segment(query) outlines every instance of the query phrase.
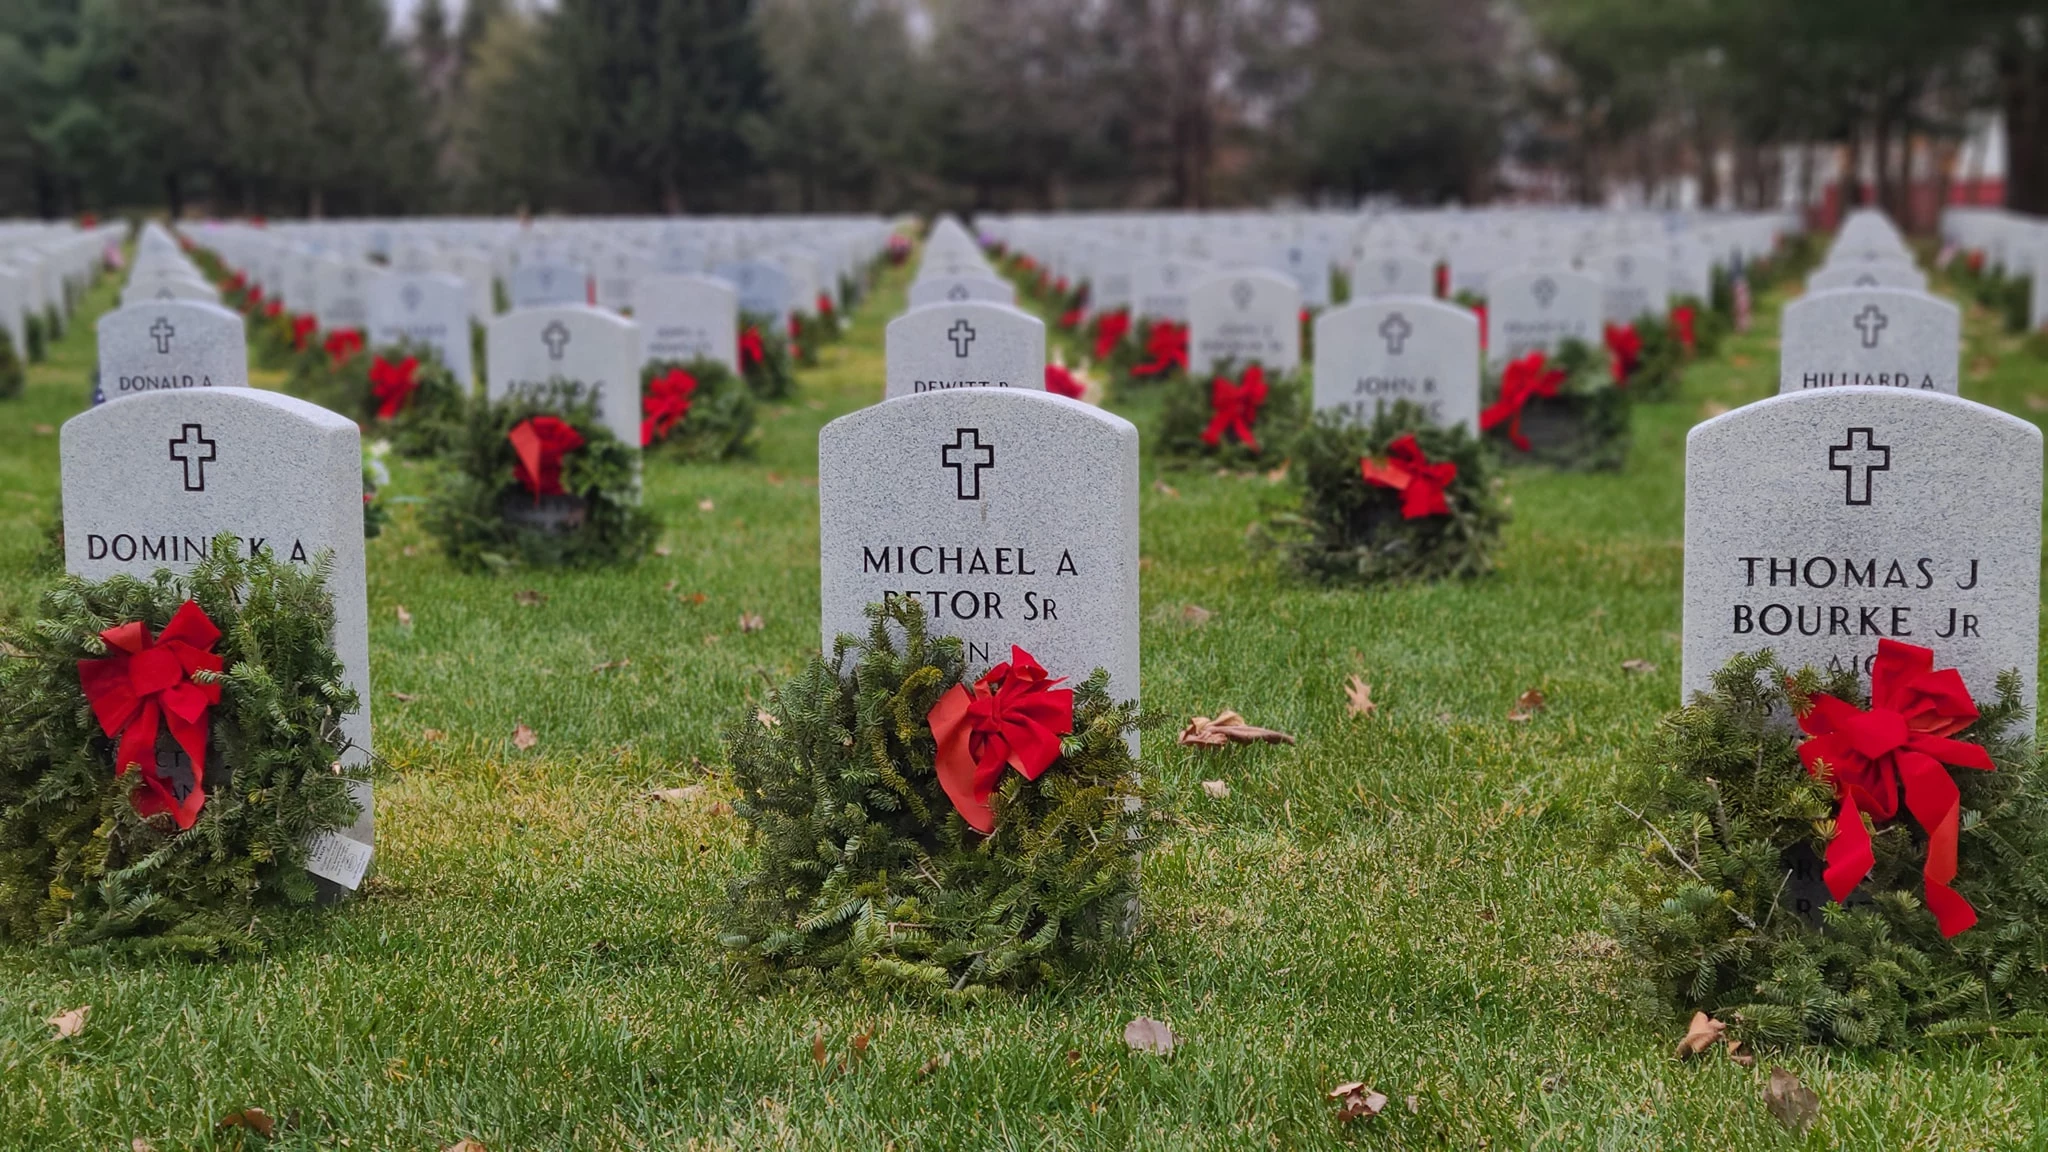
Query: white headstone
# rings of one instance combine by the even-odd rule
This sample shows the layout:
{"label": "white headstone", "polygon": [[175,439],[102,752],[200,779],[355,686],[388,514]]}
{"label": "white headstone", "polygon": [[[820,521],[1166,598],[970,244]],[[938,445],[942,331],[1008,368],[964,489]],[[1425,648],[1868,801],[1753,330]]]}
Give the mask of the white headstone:
{"label": "white headstone", "polygon": [[1300,367],[1300,291],[1289,277],[1269,271],[1245,271],[1210,275],[1196,284],[1190,296],[1189,323],[1189,374],[1202,376],[1227,362],[1234,362],[1241,368],[1255,362],[1272,372],[1289,373]]}
{"label": "white headstone", "polygon": [[595,399],[600,420],[626,445],[637,447],[640,442],[641,398],[640,372],[642,365],[640,329],[634,322],[609,311],[587,306],[561,306],[509,312],[494,319],[487,330],[487,396],[494,401],[515,393],[535,391],[558,379],[577,382]]}
{"label": "white headstone", "polygon": [[513,270],[507,285],[508,302],[514,311],[562,305],[584,305],[590,301],[588,273],[579,265],[551,262],[529,262],[521,264]]}
{"label": "white headstone", "polygon": [[1051,674],[1081,681],[1098,667],[1108,670],[1114,700],[1139,697],[1139,433],[1129,422],[1094,407],[1044,392],[1018,389],[977,389],[913,396],[863,409],[828,424],[819,435],[819,479],[823,643],[828,653],[839,633],[865,634],[864,607],[896,596],[910,597],[932,617],[933,635],[956,635],[966,642],[971,676],[1009,658],[1012,644],[1030,651]]}
{"label": "white headstone", "polygon": [[989,275],[973,274],[923,276],[910,286],[907,305],[914,308],[930,304],[981,301],[1015,306],[1015,288],[1009,282]]}
{"label": "white headstone", "polygon": [[96,324],[99,364],[99,395],[96,400],[117,400],[162,390],[248,386],[247,347],[243,317],[232,311],[211,303],[177,300],[144,302],[103,314]]}
{"label": "white headstone", "polygon": [[[150,394],[92,409],[63,425],[60,448],[67,571],[96,581],[122,572],[146,579],[159,567],[184,572],[207,556],[214,536],[231,531],[250,550],[266,547],[277,559],[309,565],[325,551],[333,556],[329,587],[335,610],[334,643],[347,682],[359,696],[360,708],[342,720],[343,764],[357,766],[369,763],[372,726],[360,445],[355,422],[296,398],[247,387]],[[348,869],[314,869],[345,887],[355,887],[374,841],[370,791],[366,783],[356,789],[362,817],[345,835],[360,848],[316,847],[316,858],[348,862]]]}
{"label": "white headstone", "polygon": [[1423,407],[1434,425],[1463,425],[1477,435],[1481,362],[1478,317],[1467,309],[1425,297],[1378,296],[1324,312],[1315,322],[1314,408],[1341,409],[1360,422],[1370,421],[1380,408],[1404,399]]}
{"label": "white headstone", "polygon": [[383,276],[371,290],[369,343],[375,348],[407,342],[433,349],[465,390],[473,379],[471,327],[467,284],[457,277],[434,274],[395,274]]}
{"label": "white headstone", "polygon": [[789,273],[780,265],[759,261],[742,261],[719,265],[716,276],[736,285],[741,313],[771,317],[778,326],[786,323],[797,302],[796,288]]}
{"label": "white headstone", "polygon": [[1926,277],[1918,268],[1906,261],[1881,261],[1846,262],[1821,268],[1808,276],[1806,292],[1813,293],[1845,288],[1884,287],[1925,293]]}
{"label": "white headstone", "polygon": [[739,315],[738,294],[730,283],[706,276],[660,274],[641,278],[637,284],[635,319],[642,331],[644,361],[708,359],[722,364],[736,374],[740,371],[737,348]]}
{"label": "white headstone", "polygon": [[2032,424],[1994,409],[1940,393],[1853,386],[1777,396],[1736,409],[1692,429],[1687,441],[1683,692],[1707,690],[1711,675],[1736,653],[1771,647],[1787,668],[1855,669],[1866,675],[1881,636],[1935,649],[1939,667],[1956,667],[1979,702],[1995,699],[1995,679],[2016,668],[2025,682],[2023,699],[2033,705],[2037,664],[2043,462],[2041,433]]}
{"label": "white headstone", "polygon": [[1781,325],[1781,392],[1854,385],[1898,387],[1956,395],[1959,391],[1961,356],[1961,316],[1956,306],[1939,298],[1902,289],[1849,288],[1809,294],[1786,304]]}
{"label": "white headstone", "polygon": [[1044,322],[1018,309],[994,303],[970,302],[935,304],[910,310],[889,323],[885,332],[886,400],[926,392],[968,388],[1016,388],[1045,390],[1046,334]]}
{"label": "white headstone", "polygon": [[1488,360],[1497,365],[1535,351],[1553,352],[1565,341],[1572,338],[1596,347],[1603,343],[1605,299],[1598,279],[1561,268],[1519,268],[1494,275],[1487,284]]}
{"label": "white headstone", "polygon": [[1362,254],[1352,265],[1350,280],[1350,293],[1353,300],[1385,295],[1429,297],[1435,295],[1435,268],[1419,257],[1392,252]]}

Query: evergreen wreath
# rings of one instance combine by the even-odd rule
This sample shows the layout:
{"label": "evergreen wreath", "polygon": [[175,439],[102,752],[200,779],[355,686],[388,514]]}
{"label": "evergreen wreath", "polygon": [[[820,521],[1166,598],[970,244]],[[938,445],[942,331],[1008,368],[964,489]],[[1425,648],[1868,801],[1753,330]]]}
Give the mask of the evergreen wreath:
{"label": "evergreen wreath", "polygon": [[24,318],[24,334],[27,351],[27,361],[32,364],[44,362],[47,357],[47,339],[44,317],[30,311]]}
{"label": "evergreen wreath", "polygon": [[[636,448],[621,443],[598,418],[582,384],[556,379],[543,388],[473,405],[451,459],[455,468],[428,504],[426,521],[454,565],[466,571],[500,570],[517,565],[579,567],[629,563],[642,557],[658,532],[659,522],[639,504]],[[537,480],[540,493],[520,481],[521,459],[510,438],[514,429],[536,420],[573,431],[576,446],[561,452]]]}
{"label": "evergreen wreath", "polygon": [[26,380],[26,370],[22,360],[15,347],[11,334],[4,327],[0,327],[0,399],[10,399],[24,392]]}
{"label": "evergreen wreath", "polygon": [[[1429,423],[1419,405],[1404,400],[1382,408],[1369,424],[1360,424],[1339,410],[1320,413],[1294,442],[1293,457],[1302,488],[1301,510],[1276,516],[1263,525],[1259,538],[1301,576],[1333,583],[1372,584],[1393,581],[1475,577],[1491,571],[1493,554],[1507,518],[1499,483],[1484,447],[1461,425],[1444,428]],[[1366,476],[1368,461],[1378,470],[1407,451],[1396,446],[1408,436],[1428,465],[1454,464],[1456,474],[1442,488],[1444,511],[1433,515],[1407,503],[1410,493],[1387,482],[1373,483]]]}
{"label": "evergreen wreath", "polygon": [[794,395],[796,388],[795,371],[788,341],[769,317],[750,313],[742,316],[738,340],[739,356],[743,377],[755,396],[762,400],[782,400]]}
{"label": "evergreen wreath", "polygon": [[1190,327],[1188,323],[1152,318],[1140,318],[1134,326],[1135,341],[1127,339],[1119,345],[1110,363],[1110,385],[1113,395],[1127,396],[1140,389],[1155,385],[1179,383],[1189,378],[1189,353]]}
{"label": "evergreen wreath", "polygon": [[1256,364],[1241,367],[1235,362],[1226,362],[1204,375],[1179,377],[1163,387],[1164,398],[1155,441],[1162,457],[1216,461],[1231,466],[1286,459],[1308,416],[1309,392],[1304,372],[1273,373]]}
{"label": "evergreen wreath", "polygon": [[[1628,365],[1623,385],[1638,401],[1665,401],[1676,397],[1681,379],[1686,353],[1668,320],[1645,314],[1626,327],[1637,342],[1634,359]],[[1614,347],[1610,345],[1610,356],[1614,355]]]}
{"label": "evergreen wreath", "polygon": [[1845,907],[1820,892],[1818,924],[1795,911],[1788,891],[1795,862],[1815,862],[1836,830],[1838,807],[1831,784],[1808,773],[1797,750],[1804,737],[1790,725],[1821,692],[1863,708],[1868,702],[1852,672],[1789,674],[1769,651],[1738,655],[1713,676],[1713,688],[1666,718],[1622,770],[1615,808],[1598,837],[1604,849],[1623,856],[1625,895],[1605,911],[1647,1000],[1678,1012],[1707,1011],[1747,1038],[1864,1047],[1901,1045],[1917,1037],[2048,1031],[2048,791],[2048,776],[2032,751],[2017,672],[1999,677],[1996,702],[1977,702],[1979,718],[1952,738],[1983,746],[1996,770],[1943,769],[1960,788],[1962,816],[1955,887],[1982,917],[1975,926],[1945,940],[1922,897],[1928,837],[1903,808],[1872,837],[1876,863]]}
{"label": "evergreen wreath", "polygon": [[327,368],[328,383],[316,391],[334,394],[334,410],[354,414],[370,433],[386,439],[403,458],[417,459],[449,453],[460,440],[469,414],[470,394],[432,348],[408,341],[354,354]]}
{"label": "evergreen wreath", "polygon": [[[1732,321],[1730,317],[1697,297],[1682,296],[1672,299],[1673,339],[1678,340],[1675,318],[1681,310],[1690,310],[1693,328],[1693,346],[1688,355],[1696,358],[1709,359],[1717,355],[1722,343],[1732,332]],[[1680,341],[1682,355],[1686,351]]]}
{"label": "evergreen wreath", "polygon": [[741,453],[754,426],[756,405],[752,391],[720,362],[700,358],[692,361],[664,360],[649,363],[642,369],[643,417],[642,447],[679,460],[693,462],[722,460]]}
{"label": "evergreen wreath", "polygon": [[1482,437],[1494,449],[1497,461],[1512,464],[1535,464],[1567,471],[1620,470],[1626,463],[1630,437],[1630,394],[1615,385],[1610,358],[1605,348],[1596,351],[1582,341],[1566,340],[1554,354],[1536,362],[1546,390],[1554,387],[1554,394],[1531,393],[1523,397],[1516,412],[1516,381],[1528,357],[1505,364],[1501,377],[1488,380],[1484,398],[1490,402],[1481,415]]}
{"label": "evergreen wreath", "polygon": [[993,833],[984,837],[955,809],[938,775],[939,747],[927,719],[936,704],[967,682],[962,641],[928,636],[923,610],[910,600],[869,607],[868,638],[839,637],[829,662],[819,657],[725,735],[739,798],[736,808],[756,848],[757,868],[730,884],[719,940],[745,973],[758,983],[782,981],[900,990],[937,997],[971,999],[1077,973],[1126,946],[1139,888],[1138,853],[1146,843],[1137,764],[1125,740],[1140,722],[1135,703],[1112,703],[1102,670],[1074,687],[1072,733],[1060,742],[1059,757],[1035,780],[1005,769],[993,798]]}
{"label": "evergreen wreath", "polygon": [[[263,552],[244,561],[232,535],[215,539],[210,556],[183,577],[160,571],[148,582],[123,574],[98,583],[67,576],[41,599],[40,617],[7,628],[0,666],[0,937],[62,948],[211,957],[260,951],[276,932],[265,912],[315,903],[315,879],[304,870],[312,837],[350,825],[359,811],[336,765],[344,746],[339,721],[359,705],[332,647],[333,606],[326,588],[329,557],[304,570]],[[220,699],[207,710],[204,802],[189,830],[179,831],[173,813],[142,816],[133,800],[148,793],[141,771],[115,775],[116,742],[104,732],[81,684],[81,663],[110,655],[101,631],[138,621],[156,638],[190,599],[221,633],[210,649],[223,660],[220,674],[191,673],[193,682],[218,685]]]}

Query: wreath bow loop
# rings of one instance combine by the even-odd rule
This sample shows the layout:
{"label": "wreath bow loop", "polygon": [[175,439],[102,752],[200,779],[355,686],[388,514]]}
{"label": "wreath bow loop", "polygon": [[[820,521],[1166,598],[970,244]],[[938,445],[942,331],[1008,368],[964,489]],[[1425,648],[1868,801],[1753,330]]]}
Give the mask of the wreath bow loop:
{"label": "wreath bow loop", "polygon": [[[105,735],[116,740],[117,776],[125,775],[132,765],[141,771],[144,787],[133,796],[136,810],[144,816],[170,812],[180,829],[191,829],[205,800],[203,785],[210,710],[221,698],[220,684],[195,682],[194,672],[220,673],[224,662],[211,650],[222,634],[195,601],[187,600],[153,640],[144,622],[130,622],[100,632],[111,653],[105,657],[77,662],[81,687]],[[156,746],[160,726],[164,727],[192,763],[193,787],[182,799],[157,771]]]}
{"label": "wreath bow loop", "polygon": [[1991,771],[1995,766],[1983,746],[1950,738],[1976,721],[1980,713],[1956,669],[1934,670],[1932,650],[1881,638],[1872,674],[1871,706],[1866,711],[1826,694],[1815,695],[1799,726],[1809,736],[1798,752],[1809,773],[1830,778],[1840,804],[1835,833],[1826,850],[1825,882],[1836,901],[1844,901],[1875,865],[1874,849],[1861,813],[1883,822],[1897,817],[1901,800],[1929,837],[1923,872],[1927,902],[1944,937],[1951,937],[1974,925],[1978,917],[1968,902],[1948,885],[1956,876],[1961,793],[1944,765]]}
{"label": "wreath bow loop", "polygon": [[515,475],[519,483],[535,496],[536,505],[542,496],[565,494],[561,479],[563,456],[585,444],[583,436],[570,424],[553,415],[540,415],[524,420],[509,431],[508,438],[516,454]]}
{"label": "wreath bow loop", "polygon": [[669,436],[677,424],[688,415],[698,383],[690,373],[678,368],[671,370],[650,382],[647,395],[643,400],[642,447],[648,446]]}
{"label": "wreath bow loop", "polygon": [[1234,382],[1224,375],[1213,380],[1211,397],[1212,419],[1202,435],[1203,441],[1211,447],[1219,447],[1226,431],[1234,432],[1239,441],[1254,452],[1260,449],[1251,427],[1256,420],[1258,410],[1268,398],[1269,389],[1261,366],[1253,364],[1245,372],[1240,382]]}
{"label": "wreath bow loop", "polygon": [[1148,331],[1145,352],[1146,360],[1131,370],[1134,376],[1157,376],[1174,369],[1185,371],[1188,367],[1188,351],[1189,333],[1186,325],[1164,320],[1154,321]]}
{"label": "wreath bow loop", "polygon": [[763,338],[758,328],[750,325],[743,330],[737,343],[744,371],[766,362],[766,352]]}
{"label": "wreath bow loop", "polygon": [[408,357],[395,364],[381,356],[373,358],[370,373],[373,396],[379,403],[377,416],[381,420],[391,420],[398,416],[409,403],[418,386],[417,371],[420,363],[416,357]]}
{"label": "wreath bow loop", "polygon": [[1034,781],[1060,756],[1061,737],[1073,731],[1073,691],[1056,687],[1065,680],[1052,678],[1027,651],[1013,645],[1011,661],[997,665],[973,685],[955,684],[933,707],[927,716],[937,747],[934,769],[953,805],[971,827],[985,835],[994,832],[995,822],[990,802],[1006,765]]}
{"label": "wreath bow loop", "polygon": [[1119,309],[1098,316],[1095,322],[1094,358],[1099,361],[1107,359],[1123,341],[1131,326],[1129,310]]}
{"label": "wreath bow loop", "polygon": [[1547,369],[1544,355],[1539,349],[1509,363],[1503,373],[1501,399],[1482,412],[1480,420],[1482,431],[1489,431],[1503,423],[1508,424],[1508,437],[1518,450],[1531,451],[1531,443],[1521,431],[1522,412],[1529,401],[1536,397],[1555,398],[1567,375],[1562,369]]}
{"label": "wreath bow loop", "polygon": [[1368,457],[1361,460],[1361,476],[1368,484],[1393,489],[1401,494],[1404,520],[1451,514],[1446,498],[1446,489],[1457,477],[1457,464],[1453,461],[1430,462],[1411,432],[1389,444],[1387,458],[1382,461]]}

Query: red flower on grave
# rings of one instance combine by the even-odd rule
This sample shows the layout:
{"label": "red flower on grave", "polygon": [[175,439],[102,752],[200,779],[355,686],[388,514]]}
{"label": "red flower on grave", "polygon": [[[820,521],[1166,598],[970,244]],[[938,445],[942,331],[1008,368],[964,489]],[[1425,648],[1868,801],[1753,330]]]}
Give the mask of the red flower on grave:
{"label": "red flower on grave", "polygon": [[1130,331],[1131,321],[1128,309],[1120,309],[1098,315],[1095,320],[1094,359],[1099,360],[1107,359],[1123,341]]}
{"label": "red flower on grave", "polygon": [[1080,399],[1085,393],[1085,385],[1071,370],[1060,364],[1048,364],[1046,368],[1046,390],[1057,395],[1076,399]]}
{"label": "red flower on grave", "polygon": [[1696,309],[1689,305],[1674,306],[1670,314],[1671,325],[1675,336],[1686,353],[1691,354],[1696,351]]}
{"label": "red flower on grave", "polygon": [[749,371],[765,362],[766,354],[764,340],[758,327],[750,325],[744,329],[740,335],[738,343],[743,372]]}
{"label": "red flower on grave", "polygon": [[677,424],[687,417],[698,382],[691,374],[678,367],[650,381],[647,394],[643,399],[642,446],[648,446],[669,436]]}
{"label": "red flower on grave", "polygon": [[507,437],[516,455],[515,476],[518,482],[534,495],[536,505],[543,496],[565,494],[561,479],[563,456],[586,444],[583,436],[570,424],[553,415],[540,415],[526,419],[511,429]]}
{"label": "red flower on grave", "polygon": [[1132,369],[1132,375],[1142,377],[1161,375],[1176,369],[1186,371],[1188,367],[1188,349],[1189,333],[1187,325],[1165,320],[1152,322],[1147,334],[1144,361]]}
{"label": "red flower on grave", "polygon": [[985,835],[994,832],[995,820],[990,802],[1006,765],[1035,781],[1060,756],[1061,738],[1073,729],[1073,691],[1056,687],[1064,679],[1052,679],[1030,654],[1013,645],[1011,661],[997,665],[971,687],[957,683],[930,709],[927,719],[936,744],[935,769],[940,782],[954,806],[970,826]]}
{"label": "red flower on grave", "polygon": [[291,317],[292,337],[292,346],[295,351],[303,351],[312,335],[316,332],[318,326],[315,317],[308,315],[300,315]]}
{"label": "red flower on grave", "polygon": [[1407,434],[1389,444],[1387,458],[1382,461],[1368,457],[1361,460],[1361,475],[1368,484],[1395,490],[1401,494],[1404,520],[1450,515],[1446,497],[1447,486],[1455,480],[1458,471],[1455,461],[1430,462],[1412,434]]}
{"label": "red flower on grave", "polygon": [[376,356],[371,366],[369,377],[374,399],[379,402],[378,419],[387,421],[396,418],[409,403],[418,386],[417,371],[420,363],[416,357],[408,357],[394,364],[381,356]]}
{"label": "red flower on grave", "polygon": [[324,348],[330,358],[333,367],[339,368],[356,353],[363,350],[365,346],[364,335],[357,329],[340,329],[329,334],[324,343]]}
{"label": "red flower on grave", "polygon": [[1932,650],[1881,637],[1871,675],[1871,707],[1864,711],[1827,694],[1816,694],[1798,724],[1809,737],[1798,750],[1810,774],[1831,781],[1840,804],[1835,833],[1826,850],[1825,883],[1836,900],[1843,903],[1876,863],[1862,812],[1881,823],[1897,818],[1902,791],[1905,805],[1929,837],[1923,872],[1927,902],[1944,937],[1952,937],[1976,923],[1975,909],[1948,885],[1956,875],[1961,793],[1943,765],[1990,771],[1995,767],[1983,746],[1949,738],[1976,722],[1979,713],[1959,673],[1953,669],[1934,670]]}
{"label": "red flower on grave", "polygon": [[1640,365],[1643,341],[1632,324],[1617,325],[1609,324],[1604,326],[1604,340],[1610,355],[1610,369],[1615,383],[1619,386],[1625,386],[1628,380]]}
{"label": "red flower on grave", "polygon": [[[101,631],[109,656],[77,662],[81,688],[104,734],[116,741],[117,777],[139,768],[143,786],[132,795],[136,811],[145,816],[169,812],[180,829],[191,829],[206,798],[203,786],[210,710],[221,698],[220,684],[194,681],[195,672],[221,673],[223,660],[210,650],[220,637],[219,630],[195,601],[187,600],[153,640],[145,622],[131,622]],[[156,745],[161,724],[191,762],[193,787],[182,799],[157,770]]]}
{"label": "red flower on grave", "polygon": [[1531,450],[1531,442],[1520,432],[1523,409],[1532,398],[1554,398],[1567,375],[1562,369],[1547,369],[1543,352],[1538,350],[1509,363],[1503,373],[1501,399],[1481,412],[1481,431],[1489,431],[1504,423],[1508,425],[1508,439],[1518,449],[1525,452]]}
{"label": "red flower on grave", "polygon": [[1202,434],[1202,440],[1210,447],[1220,447],[1226,431],[1233,432],[1239,441],[1255,453],[1260,450],[1251,426],[1256,421],[1258,409],[1267,400],[1269,390],[1262,367],[1256,363],[1247,368],[1240,381],[1234,383],[1226,376],[1218,376],[1212,381],[1211,396],[1212,418]]}

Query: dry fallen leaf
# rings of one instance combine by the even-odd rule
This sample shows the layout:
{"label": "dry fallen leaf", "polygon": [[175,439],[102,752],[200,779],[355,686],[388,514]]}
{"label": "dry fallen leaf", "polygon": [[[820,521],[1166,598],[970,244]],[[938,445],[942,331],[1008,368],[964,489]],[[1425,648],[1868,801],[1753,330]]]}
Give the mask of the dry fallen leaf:
{"label": "dry fallen leaf", "polygon": [[734,808],[730,803],[721,800],[713,803],[707,811],[711,816],[725,816],[734,814]]}
{"label": "dry fallen leaf", "polygon": [[681,806],[693,804],[702,799],[705,793],[705,785],[694,784],[679,787],[657,790],[647,793],[647,799]]}
{"label": "dry fallen leaf", "polygon": [[1160,480],[1155,480],[1153,486],[1154,491],[1170,499],[1177,499],[1180,495],[1179,491],[1174,487]]}
{"label": "dry fallen leaf", "polygon": [[247,1129],[267,1138],[273,1135],[276,1127],[275,1121],[263,1109],[251,1107],[231,1112],[222,1117],[216,1127],[222,1129],[238,1127]]}
{"label": "dry fallen leaf", "polygon": [[408,703],[416,701],[419,697],[415,694],[393,691],[389,693],[392,699],[402,703]]}
{"label": "dry fallen leaf", "polygon": [[1802,1083],[1796,1075],[1780,1067],[1773,1067],[1763,1094],[1767,1109],[1784,1127],[1803,1134],[1818,1117],[1820,1102],[1818,1095]]}
{"label": "dry fallen leaf", "polygon": [[1389,1101],[1385,1095],[1369,1088],[1363,1082],[1350,1082],[1336,1087],[1327,1094],[1329,1099],[1339,1102],[1337,1118],[1340,1122],[1346,1122],[1362,1117],[1370,1118],[1378,1115]]}
{"label": "dry fallen leaf", "polygon": [[549,598],[544,594],[532,589],[526,589],[515,593],[515,602],[523,606],[539,606],[545,604]]}
{"label": "dry fallen leaf", "polygon": [[672,553],[670,548],[665,545],[656,545],[652,550],[654,556],[658,558],[664,558],[669,557]]}
{"label": "dry fallen leaf", "polygon": [[1183,622],[1192,626],[1198,627],[1206,625],[1213,617],[1214,613],[1207,609],[1195,604],[1188,604],[1183,607],[1180,614]]}
{"label": "dry fallen leaf", "polygon": [[413,616],[404,605],[398,605],[395,610],[397,622],[402,627],[411,627],[413,623]]}
{"label": "dry fallen leaf", "polygon": [[1748,1068],[1754,1066],[1757,1060],[1754,1053],[1745,1049],[1741,1041],[1729,1039],[1726,1044],[1726,1052],[1730,1060],[1742,1067]]}
{"label": "dry fallen leaf", "polygon": [[1630,659],[1622,662],[1621,667],[1625,672],[1635,674],[1653,674],[1658,670],[1658,666],[1650,661],[1639,659]]}
{"label": "dry fallen leaf", "polygon": [[765,621],[759,614],[743,612],[739,619],[739,629],[743,634],[761,631],[765,626]]}
{"label": "dry fallen leaf", "polygon": [[407,545],[402,548],[402,555],[406,557],[412,557],[416,555],[416,548],[411,545]]}
{"label": "dry fallen leaf", "polygon": [[1685,1036],[1678,1044],[1677,1055],[1681,1058],[1699,1054],[1721,1041],[1727,1028],[1726,1024],[1713,1018],[1704,1012],[1696,1012]]}
{"label": "dry fallen leaf", "polygon": [[1265,479],[1270,483],[1281,483],[1287,478],[1291,464],[1291,460],[1283,460],[1278,466],[1265,473]]}
{"label": "dry fallen leaf", "polygon": [[699,501],[697,506],[700,511],[709,512],[714,510],[715,505],[712,500],[707,498]]}
{"label": "dry fallen leaf", "polygon": [[144,1138],[136,1137],[131,1140],[130,1147],[130,1152],[156,1152],[154,1145]]}
{"label": "dry fallen leaf", "polygon": [[1250,725],[1236,711],[1225,709],[1214,718],[1198,716],[1179,734],[1178,741],[1183,746],[1220,747],[1234,743],[1248,743],[1257,742],[1291,744],[1296,743],[1293,737],[1281,731]]}
{"label": "dry fallen leaf", "polygon": [[1371,685],[1363,680],[1361,676],[1354,674],[1349,677],[1345,690],[1348,699],[1347,710],[1348,716],[1369,717],[1376,712],[1378,705],[1371,700]]}
{"label": "dry fallen leaf", "polygon": [[1740,369],[1750,367],[1753,362],[1752,358],[1742,355],[1736,355],[1730,358],[1732,366]]}
{"label": "dry fallen leaf", "polygon": [[430,743],[436,743],[445,739],[445,733],[441,730],[433,728],[427,728],[422,733],[422,739]]}
{"label": "dry fallen leaf", "polygon": [[812,1058],[817,1066],[822,1067],[827,1062],[828,1052],[824,1034],[820,1032],[814,1035],[811,1047]]}
{"label": "dry fallen leaf", "polygon": [[56,430],[54,426],[46,423],[37,423],[32,427],[35,434],[41,436],[45,436],[54,434]]}
{"label": "dry fallen leaf", "polygon": [[693,605],[702,605],[708,601],[708,597],[705,593],[699,592],[694,592],[678,597],[682,602]]}
{"label": "dry fallen leaf", "polygon": [[942,1052],[928,1059],[917,1071],[917,1076],[926,1077],[938,1070],[950,1066],[951,1060],[950,1053]]}
{"label": "dry fallen leaf", "polygon": [[1172,1055],[1178,1039],[1167,1025],[1148,1017],[1139,1017],[1129,1022],[1124,1031],[1124,1040],[1131,1051],[1162,1056]]}
{"label": "dry fallen leaf", "polygon": [[756,720],[764,727],[778,727],[780,722],[774,715],[765,709],[757,709]]}
{"label": "dry fallen leaf", "polygon": [[1517,698],[1514,709],[1506,716],[1510,721],[1524,722],[1532,718],[1534,714],[1545,707],[1546,700],[1542,691],[1534,687],[1525,691]]}
{"label": "dry fallen leaf", "polygon": [[2026,406],[2033,411],[2048,411],[2048,395],[2038,394],[2029,394],[2025,399]]}
{"label": "dry fallen leaf", "polygon": [[1703,402],[1701,409],[1702,418],[1710,419],[1727,413],[1731,409],[1724,403],[1713,400]]}
{"label": "dry fallen leaf", "polygon": [[465,1138],[442,1150],[442,1152],[488,1152],[486,1146],[478,1141]]}
{"label": "dry fallen leaf", "polygon": [[522,751],[531,750],[537,743],[537,737],[534,731],[528,726],[522,723],[516,725],[512,739],[513,746]]}
{"label": "dry fallen leaf", "polygon": [[1205,780],[1201,782],[1201,786],[1206,795],[1213,799],[1224,799],[1229,797],[1231,793],[1228,781],[1220,780]]}
{"label": "dry fallen leaf", "polygon": [[627,667],[631,665],[631,658],[622,658],[618,660],[603,662],[593,666],[592,672],[598,673]]}
{"label": "dry fallen leaf", "polygon": [[75,1037],[81,1033],[87,1022],[91,1009],[89,1004],[80,1007],[58,1013],[48,1018],[45,1023],[56,1029],[53,1039],[67,1039]]}

